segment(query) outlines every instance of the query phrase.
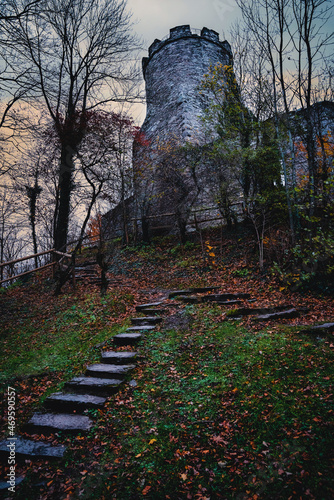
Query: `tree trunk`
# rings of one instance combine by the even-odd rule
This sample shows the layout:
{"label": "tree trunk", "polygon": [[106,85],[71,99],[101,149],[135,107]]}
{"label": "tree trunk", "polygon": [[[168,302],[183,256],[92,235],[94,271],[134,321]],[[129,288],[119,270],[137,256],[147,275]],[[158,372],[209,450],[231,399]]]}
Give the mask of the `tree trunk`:
{"label": "tree trunk", "polygon": [[73,187],[74,159],[74,149],[68,144],[63,144],[61,151],[61,161],[59,175],[59,202],[57,218],[54,239],[54,246],[56,251],[66,251],[67,240],[69,220],[71,194]]}
{"label": "tree trunk", "polygon": [[142,238],[144,243],[150,243],[149,230],[149,222],[147,218],[148,217],[142,216],[141,220],[142,228]]}

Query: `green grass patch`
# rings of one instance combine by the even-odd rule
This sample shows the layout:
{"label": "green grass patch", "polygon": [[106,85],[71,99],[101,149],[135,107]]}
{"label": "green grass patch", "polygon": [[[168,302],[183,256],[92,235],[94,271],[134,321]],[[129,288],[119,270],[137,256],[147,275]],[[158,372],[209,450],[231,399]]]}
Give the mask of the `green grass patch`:
{"label": "green grass patch", "polygon": [[[330,498],[333,487],[330,458],[333,442],[330,425],[333,409],[330,382],[333,375],[332,352],[329,341],[300,336],[297,331],[285,327],[253,332],[230,322],[219,322],[220,308],[203,305],[186,307],[185,314],[192,317],[191,327],[183,330],[163,330],[150,333],[142,349],[146,361],[136,374],[138,385],[134,390],[124,388],[110,405],[108,411],[97,421],[92,436],[100,432],[104,445],[102,454],[99,458],[99,485],[95,498],[113,497],[125,499],[140,498],[264,498],[268,499],[305,498]],[[82,498],[90,498],[89,486],[80,484]]]}
{"label": "green grass patch", "polygon": [[[93,346],[104,341],[118,332],[121,328],[113,323],[113,319],[126,311],[127,305],[133,303],[133,296],[120,293],[110,293],[102,299],[98,293],[87,295],[83,298],[72,299],[68,305],[64,297],[58,303],[54,300],[51,307],[44,303],[39,304],[21,305],[16,320],[7,321],[2,328],[0,339],[0,349],[3,354],[0,364],[0,383],[4,384],[11,380],[18,378],[37,375],[47,371],[72,370],[76,366],[91,360]],[[9,305],[14,308],[18,306],[13,299]]]}

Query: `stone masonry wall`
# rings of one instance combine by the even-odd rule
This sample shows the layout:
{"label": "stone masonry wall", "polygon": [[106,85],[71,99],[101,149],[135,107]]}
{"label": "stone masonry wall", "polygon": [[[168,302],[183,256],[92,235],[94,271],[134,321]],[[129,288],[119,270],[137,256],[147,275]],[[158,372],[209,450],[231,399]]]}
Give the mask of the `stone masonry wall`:
{"label": "stone masonry wall", "polygon": [[[173,211],[181,212],[181,218],[189,207],[200,206],[204,203],[212,206],[212,200],[206,199],[204,185],[199,191],[197,181],[204,183],[205,166],[197,169],[197,180],[184,158],[172,154],[181,145],[189,144],[203,145],[209,141],[205,134],[201,118],[209,104],[210,95],[200,93],[199,87],[210,66],[218,64],[231,65],[233,59],[229,43],[220,41],[219,36],[215,31],[204,28],[200,31],[191,29],[189,25],[172,28],[169,37],[161,41],[156,39],[149,48],[149,56],[142,59],[143,71],[146,87],[147,112],[145,120],[141,128],[142,135],[147,141],[146,146],[134,144],[133,160],[135,179],[135,195],[140,217],[144,215],[150,216]],[[158,225],[170,225],[173,219],[157,221]]]}
{"label": "stone masonry wall", "polygon": [[182,142],[189,141],[198,143],[204,141],[200,118],[208,104],[206,96],[201,96],[198,89],[203,77],[208,71],[210,64],[232,64],[232,55],[230,45],[226,42],[221,42],[217,32],[203,28],[200,35],[192,32],[189,25],[171,28],[169,38],[163,41],[155,40],[149,49],[149,57],[143,59],[143,70],[146,86],[147,112],[146,118],[141,129],[148,139],[163,138],[168,134],[176,137]]}

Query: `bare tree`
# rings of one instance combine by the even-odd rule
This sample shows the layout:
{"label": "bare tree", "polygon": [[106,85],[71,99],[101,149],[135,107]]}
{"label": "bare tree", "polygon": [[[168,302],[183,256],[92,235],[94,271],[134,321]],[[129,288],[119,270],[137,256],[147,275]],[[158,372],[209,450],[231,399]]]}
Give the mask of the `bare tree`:
{"label": "bare tree", "polygon": [[27,68],[22,68],[18,71],[15,67],[16,61],[10,57],[12,43],[9,34],[13,26],[18,25],[18,23],[31,14],[37,8],[41,0],[33,0],[29,2],[22,2],[14,0],[0,1],[0,96],[1,101],[0,114],[0,128],[5,126],[6,120],[10,119],[9,115],[14,105],[24,97],[31,88],[31,83],[26,78],[26,74]]}
{"label": "bare tree", "polygon": [[59,141],[59,200],[54,238],[56,250],[62,249],[66,246],[69,222],[71,196],[74,187],[73,180],[76,168],[75,159],[80,151],[80,146],[87,132],[90,110],[127,99],[134,94],[137,74],[130,62],[131,56],[139,46],[135,36],[131,34],[130,16],[126,11],[126,0],[40,0],[36,9],[13,24],[5,31],[8,38],[7,57],[15,57],[15,67],[20,69],[21,77],[25,82],[28,89],[24,97],[32,102],[44,104],[53,122]]}

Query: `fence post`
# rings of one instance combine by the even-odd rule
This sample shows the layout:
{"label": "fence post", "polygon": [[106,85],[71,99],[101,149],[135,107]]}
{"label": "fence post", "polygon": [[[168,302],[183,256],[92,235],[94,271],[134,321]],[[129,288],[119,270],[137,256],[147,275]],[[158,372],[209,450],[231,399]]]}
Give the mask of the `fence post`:
{"label": "fence post", "polygon": [[76,285],[75,268],[75,255],[73,252],[72,257],[72,282],[73,288],[74,290],[76,289]]}

